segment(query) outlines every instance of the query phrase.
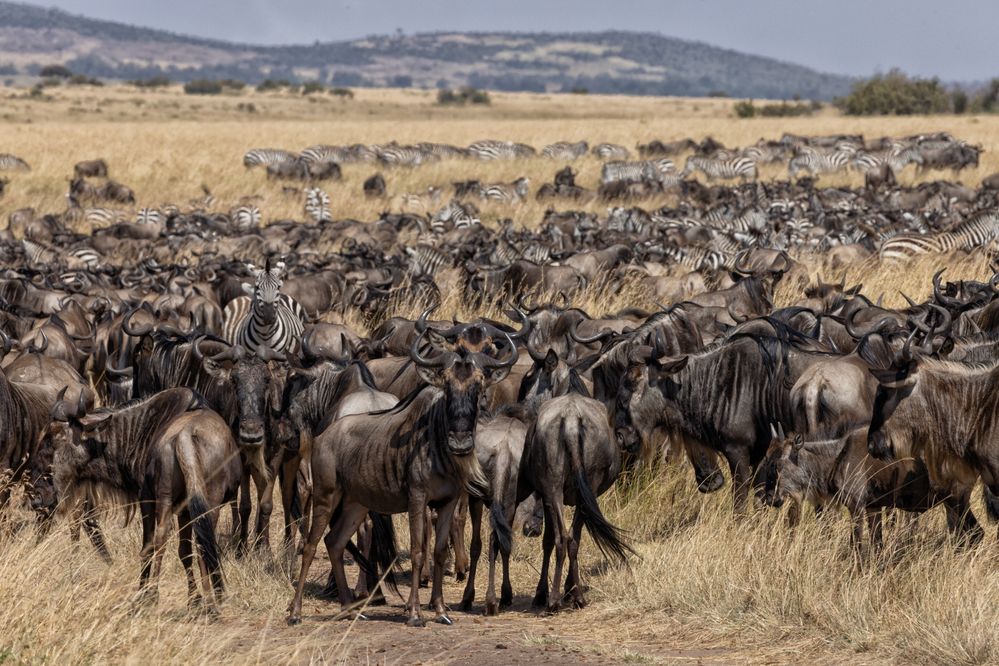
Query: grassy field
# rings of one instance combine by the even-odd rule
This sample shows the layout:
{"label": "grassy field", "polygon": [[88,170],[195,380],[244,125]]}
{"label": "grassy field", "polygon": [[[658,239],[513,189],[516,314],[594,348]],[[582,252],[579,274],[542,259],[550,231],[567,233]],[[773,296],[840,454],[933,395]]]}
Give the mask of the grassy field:
{"label": "grassy field", "polygon": [[[283,615],[292,590],[284,567],[263,557],[225,561],[230,594],[219,619],[210,623],[185,611],[183,578],[177,557],[167,554],[159,606],[138,609],[131,602],[137,578],[138,526],[107,518],[115,564],[104,566],[87,545],[70,543],[64,521],[40,541],[28,515],[18,510],[0,530],[0,662],[135,663],[371,662],[376,663],[504,662],[757,663],[996,663],[999,659],[999,584],[995,538],[974,550],[958,551],[947,540],[942,512],[923,516],[914,542],[890,534],[885,555],[858,564],[850,554],[846,516],[811,517],[792,533],[779,512],[759,509],[743,520],[733,519],[728,489],[707,497],[697,493],[686,465],[650,472],[600,499],[612,521],[626,529],[639,555],[625,568],[607,568],[587,537],[581,550],[591,606],[545,619],[528,610],[540,562],[540,541],[517,538],[514,565],[515,610],[492,620],[456,612],[457,626],[409,630],[394,621],[402,616],[399,599],[370,622],[335,621],[336,605],[307,596],[302,627],[286,628]],[[827,110],[812,118],[737,120],[728,101],[560,95],[494,94],[490,108],[439,108],[429,91],[358,90],[354,99],[252,93],[209,98],[111,87],[96,89],[57,89],[50,100],[28,99],[21,89],[0,94],[0,152],[13,152],[34,166],[30,173],[14,175],[0,206],[0,218],[25,205],[43,212],[60,212],[74,161],[98,157],[107,158],[114,178],[135,188],[141,206],[188,202],[209,186],[221,211],[244,199],[258,203],[267,219],[301,218],[302,197],[241,166],[247,148],[267,146],[299,149],[314,143],[444,141],[460,145],[482,138],[514,139],[539,146],[558,140],[612,141],[632,148],[639,141],[709,136],[736,147],[783,133],[897,135],[944,130],[985,147],[981,167],[960,176],[968,185],[999,169],[999,116],[845,119]],[[498,164],[456,161],[384,172],[392,195],[468,178],[502,182],[528,175],[534,188],[550,179],[560,164],[539,158]],[[935,258],[903,270],[867,263],[845,268],[848,283],[864,282],[866,294],[900,305],[899,289],[917,298],[927,296],[933,271],[947,265],[949,279],[987,277],[985,259]],[[335,216],[371,219],[386,206],[361,197],[361,182],[377,169],[372,165],[347,165],[342,182],[329,185]],[[593,314],[649,302],[637,289],[608,294],[594,288],[577,300]],[[485,209],[486,224],[510,215],[519,224],[537,225],[545,207],[532,201],[514,210]],[[587,157],[575,164],[581,185],[595,187],[600,162]],[[838,279],[817,257],[807,257],[808,274]],[[794,300],[802,283],[787,280],[777,296],[782,305]],[[450,581],[444,599],[456,606],[462,587]],[[443,309],[468,315],[465,305],[453,300]],[[318,590],[327,573],[321,565],[312,574]],[[830,186],[857,182],[852,176],[828,180]],[[479,597],[484,593],[484,566],[480,568]],[[594,203],[586,207],[603,214],[606,205]]]}

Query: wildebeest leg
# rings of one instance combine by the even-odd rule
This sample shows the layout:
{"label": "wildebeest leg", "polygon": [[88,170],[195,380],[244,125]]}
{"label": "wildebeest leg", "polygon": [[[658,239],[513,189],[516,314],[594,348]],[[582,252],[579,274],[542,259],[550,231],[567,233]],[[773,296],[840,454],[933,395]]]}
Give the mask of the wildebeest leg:
{"label": "wildebeest leg", "polygon": [[[334,577],[342,610],[346,611],[352,608],[355,598],[347,583],[343,559],[345,546],[368,514],[367,508],[357,503],[345,499],[336,520],[330,525],[330,536],[326,541],[331,562],[331,567]],[[359,575],[364,576],[363,570]]]}
{"label": "wildebeest leg", "polygon": [[427,507],[425,497],[421,492],[411,490],[409,501],[409,519],[411,568],[410,595],[407,605],[408,618],[407,625],[414,627],[426,626],[420,612],[419,591],[419,581],[423,566],[427,518]]}
{"label": "wildebeest leg", "polygon": [[156,507],[154,501],[147,500],[139,502],[142,526],[142,544],[140,552],[140,584],[139,588],[140,598],[145,597],[148,592],[148,582],[152,568],[153,540],[156,519],[155,512]]}
{"label": "wildebeest leg", "polygon": [[246,553],[248,549],[249,531],[249,523],[251,512],[251,503],[250,488],[251,476],[245,464],[243,465],[243,474],[240,483],[238,504],[239,524],[237,543],[237,557]]}
{"label": "wildebeest leg", "polygon": [[438,509],[438,513],[435,533],[433,579],[430,604],[436,615],[435,621],[442,624],[449,625],[454,624],[447,614],[447,610],[443,600],[443,581],[444,571],[448,554],[448,543],[456,508],[459,501],[460,495]]}
{"label": "wildebeest leg", "polygon": [[[475,594],[475,579],[481,551],[482,541],[481,537],[482,501],[476,498],[470,498],[466,493],[468,513],[471,519],[471,528],[470,557],[467,580],[461,603],[461,609],[466,612],[471,610]],[[489,614],[490,599],[495,606],[494,573],[494,558],[490,551],[489,558],[489,582],[486,597],[486,614]]]}
{"label": "wildebeest leg", "polygon": [[[300,459],[297,455],[289,459],[283,460],[281,474],[281,492],[284,517],[284,537],[285,545],[290,548],[294,543],[294,533],[296,522],[291,515],[296,492],[296,480]],[[299,510],[303,512],[304,508],[300,503]]]}
{"label": "wildebeest leg", "polygon": [[[296,585],[296,590],[288,609],[289,614],[287,620],[288,624],[297,624],[301,622],[301,613],[302,597],[308,572],[315,555],[317,545],[326,530],[335,507],[340,502],[341,492],[336,489],[327,494],[320,494],[314,503],[312,520],[309,532],[303,546],[302,560],[299,578]],[[331,566],[337,566],[337,562],[331,562]]]}
{"label": "wildebeest leg", "polygon": [[[169,531],[172,525],[172,509],[169,495],[161,495],[156,502],[154,535],[153,540],[153,562],[151,578],[152,590],[154,600],[158,595],[158,584],[160,577],[165,546],[169,535]],[[167,493],[171,489],[167,485]]]}
{"label": "wildebeest leg", "polygon": [[424,537],[423,544],[424,549],[423,554],[422,566],[419,575],[419,587],[429,587],[431,576],[431,559],[430,555],[431,541],[433,534],[434,514],[428,506],[425,512],[425,516],[423,530]]}
{"label": "wildebeest leg", "polygon": [[[562,572],[566,557],[566,549],[569,535],[564,523],[562,499],[556,495],[552,497],[546,497],[544,503],[546,528],[550,521],[553,529],[555,556],[555,564],[548,596],[547,611],[553,613],[558,611],[561,603]],[[560,494],[562,489],[556,489]]]}
{"label": "wildebeest leg", "polygon": [[[366,517],[360,524],[356,532],[357,536],[356,542],[358,550],[371,562],[372,531],[373,527],[370,517]],[[355,598],[363,598],[368,596],[369,590],[369,580],[370,572],[366,574],[362,569],[360,571],[354,591]],[[332,580],[332,569],[331,571],[331,582]],[[373,582],[378,582],[376,578]]]}
{"label": "wildebeest leg", "polygon": [[745,516],[747,509],[749,492],[751,480],[751,466],[747,454],[744,450],[727,448],[725,452],[725,457],[729,463],[732,476],[732,487],[734,506],[734,513],[738,516]]}
{"label": "wildebeest leg", "polygon": [[252,471],[254,484],[257,489],[257,512],[255,530],[256,547],[265,550],[269,550],[269,533],[270,519],[273,508],[273,489],[274,485],[273,476],[266,474],[265,470],[254,467]]}
{"label": "wildebeest leg", "polygon": [[984,531],[977,521],[971,510],[968,496],[951,494],[945,501],[947,511],[948,525],[952,533],[957,536],[961,545],[968,546],[977,544],[984,538]]}
{"label": "wildebeest leg", "polygon": [[571,595],[575,608],[585,608],[586,602],[583,594],[578,564],[578,551],[583,529],[582,513],[578,507],[574,511],[570,539],[567,546],[569,559],[568,574],[566,580],[564,597],[567,601]]}
{"label": "wildebeest leg", "polygon": [[94,514],[94,508],[89,499],[85,499],[82,506],[82,521],[83,529],[93,546],[100,556],[106,563],[110,564],[112,559],[100,526]]}
{"label": "wildebeest leg", "polygon": [[555,543],[554,532],[555,528],[551,520],[547,517],[547,511],[543,523],[543,561],[535,596],[532,603],[535,607],[540,607],[546,604],[549,594],[549,565],[552,551]]}
{"label": "wildebeest leg", "polygon": [[198,604],[197,585],[193,569],[195,562],[193,547],[193,525],[190,513],[186,508],[178,513],[178,554],[184,568],[188,585],[188,605],[192,607]]}
{"label": "wildebeest leg", "polygon": [[459,499],[450,528],[450,541],[454,554],[454,572],[456,581],[463,581],[469,570],[469,554],[465,551],[464,530],[469,507],[469,500],[467,492],[463,492]]}
{"label": "wildebeest leg", "polygon": [[302,457],[299,466],[296,485],[300,503],[302,514],[300,530],[303,536],[309,532],[310,526],[310,517],[315,512],[312,510],[313,480],[311,466],[311,461],[307,458]]}

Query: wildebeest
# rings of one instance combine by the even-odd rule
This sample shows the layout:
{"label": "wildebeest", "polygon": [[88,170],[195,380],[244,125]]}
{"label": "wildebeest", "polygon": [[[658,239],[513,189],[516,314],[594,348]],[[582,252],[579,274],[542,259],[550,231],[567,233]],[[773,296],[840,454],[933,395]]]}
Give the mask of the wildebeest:
{"label": "wildebeest", "polygon": [[353,601],[344,576],[342,550],[369,510],[385,514],[408,512],[410,529],[410,553],[414,582],[407,605],[408,625],[422,627],[417,583],[423,562],[424,514],[429,503],[437,506],[437,516],[431,604],[439,622],[451,624],[443,601],[442,582],[449,533],[455,508],[463,489],[481,495],[486,483],[473,450],[479,396],[484,386],[501,378],[517,360],[516,346],[507,336],[505,358],[499,361],[477,352],[445,351],[427,359],[418,351],[426,330],[412,344],[409,354],[429,386],[418,390],[388,412],[347,416],[325,431],[314,444],[312,462],[314,485],[313,513],[308,537],[303,550],[301,571],[289,611],[289,623],[300,622],[303,589],[317,544],[337,511],[327,543],[341,603],[345,608]]}
{"label": "wildebeest", "polygon": [[197,585],[193,569],[195,542],[201,559],[203,598],[209,609],[214,609],[224,590],[218,546],[215,534],[216,510],[223,502],[234,498],[240,476],[238,450],[226,423],[193,391],[185,388],[169,390],[118,410],[100,410],[86,415],[79,404],[71,408],[63,403],[52,415],[57,418],[50,427],[55,451],[53,463],[54,484],[60,496],[66,496],[79,486],[93,483],[138,504],[142,519],[140,591],[155,599],[163,552],[175,513],[179,521],[180,557],[186,570],[191,601],[196,601]]}
{"label": "wildebeest", "polygon": [[88,160],[79,162],[74,165],[74,175],[79,178],[94,177],[108,177],[108,168],[106,162],[102,159],[96,159],[94,160]]}

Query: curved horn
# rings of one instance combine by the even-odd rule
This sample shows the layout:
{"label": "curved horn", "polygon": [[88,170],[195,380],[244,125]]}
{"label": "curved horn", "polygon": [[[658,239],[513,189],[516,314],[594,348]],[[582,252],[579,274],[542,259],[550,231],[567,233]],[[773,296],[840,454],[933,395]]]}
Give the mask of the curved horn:
{"label": "curved horn", "polygon": [[417,333],[421,335],[426,331],[427,325],[426,321],[429,314],[437,309],[440,303],[436,303],[425,309],[414,323],[414,328]]}
{"label": "curved horn", "polygon": [[109,355],[105,365],[105,371],[108,376],[115,378],[121,378],[132,377],[133,373],[133,367],[126,367],[122,369],[118,369],[113,366],[112,361]]}
{"label": "curved horn", "polygon": [[744,264],[750,253],[750,249],[747,248],[739,252],[736,256],[733,265],[733,272],[746,276],[752,275],[753,271],[751,267],[745,267]]}
{"label": "curved horn", "polygon": [[283,353],[277,351],[268,346],[259,346],[256,351],[257,357],[266,362],[272,361],[287,362],[287,356]]}
{"label": "curved horn", "polygon": [[903,292],[899,290],[899,293],[906,301],[910,307],[918,307],[918,305],[913,299]]}
{"label": "curved horn", "polygon": [[40,346],[36,346],[33,339],[31,343],[29,344],[28,351],[32,353],[43,354],[48,347],[49,341],[43,329],[39,329],[39,335],[41,338],[42,342]]}
{"label": "curved horn", "polygon": [[490,369],[512,367],[517,361],[519,355],[515,344],[509,334],[503,333],[506,340],[508,350],[508,358],[504,360],[495,359],[487,355],[478,355],[484,358],[481,364],[481,368]]}
{"label": "curved horn", "polygon": [[2,339],[3,353],[5,356],[11,350],[14,344],[10,337],[0,328],[0,339]]}
{"label": "curved horn", "polygon": [[950,297],[942,293],[940,286],[940,276],[947,269],[941,269],[933,275],[933,287],[934,297],[936,301],[945,307],[949,308],[960,309],[965,305],[960,300]]}
{"label": "curved horn", "polygon": [[132,327],[131,320],[134,314],[142,308],[139,306],[129,311],[125,316],[122,322],[122,328],[129,336],[136,337],[140,337],[146,335],[153,329],[153,325],[147,325],[143,327]]}
{"label": "curved horn", "polygon": [[913,358],[911,350],[911,344],[917,332],[914,329],[906,339],[902,347],[895,355],[895,366],[906,365],[911,362]]}
{"label": "curved horn", "polygon": [[[566,310],[570,306],[571,302],[568,296],[563,290],[559,290],[555,301],[551,302],[553,306],[560,310]],[[561,306],[557,304],[560,300],[563,304]]]}
{"label": "curved horn", "polygon": [[410,357],[418,366],[430,368],[443,367],[449,359],[451,353],[440,353],[437,357],[430,359],[425,358],[420,354],[419,347],[422,340],[426,333],[425,328],[414,340],[410,348]]}
{"label": "curved horn", "polygon": [[568,332],[571,339],[580,344],[591,344],[596,342],[600,342],[612,336],[615,332],[611,331],[602,331],[596,335],[589,337],[582,337],[577,334],[577,326],[580,320],[576,319],[571,322],[569,328]]}
{"label": "curved horn", "polygon": [[534,362],[538,363],[543,362],[546,357],[546,353],[539,351],[532,343],[529,339],[525,342],[525,347],[529,355]]}

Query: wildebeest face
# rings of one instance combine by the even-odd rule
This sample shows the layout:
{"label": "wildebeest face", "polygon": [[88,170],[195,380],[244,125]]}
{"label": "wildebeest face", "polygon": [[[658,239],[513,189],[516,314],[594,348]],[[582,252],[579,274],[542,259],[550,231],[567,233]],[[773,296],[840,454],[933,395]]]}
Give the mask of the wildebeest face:
{"label": "wildebeest face", "polygon": [[445,381],[444,387],[447,418],[447,446],[451,453],[457,455],[466,455],[474,449],[474,433],[478,409],[479,397],[484,381],[483,371],[472,360],[458,359],[443,374]]}
{"label": "wildebeest face", "polygon": [[274,396],[276,384],[271,364],[253,356],[235,364],[230,375],[236,394],[239,418],[239,439],[241,445],[252,447],[262,446],[265,442],[267,420],[270,414],[269,407],[275,404]]}
{"label": "wildebeest face", "polygon": [[894,416],[899,406],[912,392],[916,384],[916,376],[912,373],[913,365],[908,365],[902,368],[893,368],[886,370],[869,370],[879,381],[873,406],[871,423],[868,432],[868,449],[871,455],[882,460],[889,460],[902,453],[894,450],[893,443],[887,433],[893,426]]}
{"label": "wildebeest face", "polygon": [[762,476],[763,486],[760,490],[760,498],[765,504],[778,508],[790,497],[800,503],[804,498],[807,483],[798,464],[800,451],[803,445],[803,438],[799,433],[789,437],[783,436],[783,429],[779,437],[772,429],[773,437],[760,470]]}
{"label": "wildebeest face", "polygon": [[54,422],[47,431],[42,434],[36,453],[31,460],[31,468],[29,472],[29,494],[31,508],[43,518],[50,518],[54,512],[58,502],[55,486],[52,476],[52,468],[55,452],[55,443],[51,431],[54,427],[69,427],[64,423]]}

